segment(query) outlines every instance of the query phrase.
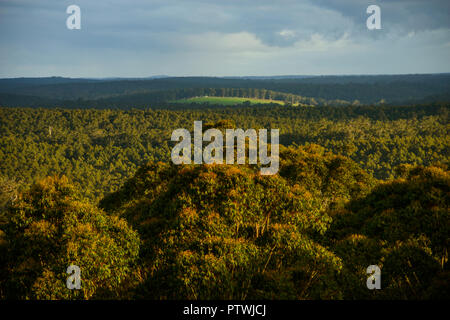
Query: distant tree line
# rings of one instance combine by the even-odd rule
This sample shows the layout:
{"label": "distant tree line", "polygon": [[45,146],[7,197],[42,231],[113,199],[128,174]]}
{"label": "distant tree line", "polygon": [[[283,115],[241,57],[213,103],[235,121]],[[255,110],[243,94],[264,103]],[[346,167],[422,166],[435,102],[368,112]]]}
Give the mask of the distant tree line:
{"label": "distant tree line", "polygon": [[145,107],[153,103],[160,103],[187,97],[207,95],[220,96],[274,98],[278,100],[316,105],[349,103],[372,104],[412,104],[450,101],[450,76],[446,74],[436,75],[370,76],[346,76],[324,77],[254,79],[235,78],[190,77],[141,80],[132,79],[116,80],[68,79],[61,78],[23,79],[0,79],[0,106],[45,107],[55,106],[75,108],[86,107],[108,108],[113,107]]}

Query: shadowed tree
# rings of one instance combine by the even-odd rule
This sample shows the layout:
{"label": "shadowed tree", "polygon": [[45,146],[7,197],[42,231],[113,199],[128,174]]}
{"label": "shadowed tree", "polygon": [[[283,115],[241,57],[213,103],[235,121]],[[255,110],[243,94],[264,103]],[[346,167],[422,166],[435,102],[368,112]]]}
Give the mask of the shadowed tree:
{"label": "shadowed tree", "polygon": [[[326,235],[337,240],[333,251],[344,260],[343,286],[345,290],[344,298],[422,299],[445,297],[445,292],[449,292],[449,284],[448,255],[450,227],[450,177],[447,170],[437,167],[421,167],[403,166],[400,170],[404,177],[391,182],[381,184],[364,198],[351,201],[344,209],[340,209],[332,213],[334,222]],[[382,289],[377,292],[370,292],[365,288],[366,268],[374,263],[382,267]]]}

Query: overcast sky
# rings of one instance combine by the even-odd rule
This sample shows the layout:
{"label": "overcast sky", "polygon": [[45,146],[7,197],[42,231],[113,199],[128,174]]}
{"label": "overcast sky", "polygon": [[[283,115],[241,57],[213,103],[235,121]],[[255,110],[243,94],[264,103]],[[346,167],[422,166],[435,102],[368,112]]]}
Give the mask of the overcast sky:
{"label": "overcast sky", "polygon": [[[175,0],[0,0],[0,77],[27,77],[50,76],[81,77],[143,77],[155,75],[188,76],[298,75],[341,74],[389,74],[450,72],[450,0]],[[380,5],[382,30],[369,31],[366,26],[367,7],[372,4]],[[66,28],[67,6],[75,4],[81,8],[81,30],[70,30]]]}

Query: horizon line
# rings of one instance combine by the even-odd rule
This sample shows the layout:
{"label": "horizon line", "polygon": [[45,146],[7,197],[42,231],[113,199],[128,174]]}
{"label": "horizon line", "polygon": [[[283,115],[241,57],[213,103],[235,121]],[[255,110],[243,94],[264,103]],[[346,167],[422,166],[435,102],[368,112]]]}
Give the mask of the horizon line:
{"label": "horizon line", "polygon": [[220,78],[224,79],[237,78],[299,78],[328,77],[341,77],[364,76],[407,76],[430,75],[443,75],[450,74],[450,70],[449,72],[427,73],[385,73],[375,74],[371,73],[363,74],[365,73],[351,74],[301,74],[293,75],[295,74],[287,75],[246,75],[240,76],[236,75],[232,76],[197,75],[155,75],[138,77],[132,76],[118,76],[96,77],[73,77],[52,75],[46,76],[29,76],[7,77],[0,78],[0,80],[29,79],[40,79],[57,78],[77,80],[79,79],[90,80],[129,80],[127,79],[138,80],[164,79],[173,78]]}

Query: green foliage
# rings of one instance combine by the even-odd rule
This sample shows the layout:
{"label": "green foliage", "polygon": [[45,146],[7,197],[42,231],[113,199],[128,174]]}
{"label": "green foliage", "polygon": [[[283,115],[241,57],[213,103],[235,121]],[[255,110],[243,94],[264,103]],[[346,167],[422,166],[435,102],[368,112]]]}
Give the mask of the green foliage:
{"label": "green foliage", "polygon": [[375,186],[376,180],[364,171],[353,161],[347,157],[336,155],[326,151],[323,147],[312,144],[308,146],[298,148],[294,147],[282,148],[280,152],[280,175],[286,178],[293,184],[299,184],[303,185],[312,193],[314,198],[319,199],[324,203],[324,207],[332,207],[344,203],[351,199],[355,199],[364,196]]}
{"label": "green foliage", "polygon": [[159,299],[259,299],[263,298],[278,299],[335,298],[339,293],[318,290],[324,285],[333,286],[334,277],[341,269],[341,261],[331,252],[310,237],[324,233],[330,221],[318,199],[313,198],[305,188],[297,184],[291,185],[281,176],[263,177],[256,170],[246,166],[242,167],[222,165],[176,166],[161,163],[144,165],[118,192],[105,198],[101,203],[103,207],[125,217],[140,232],[143,242],[141,256],[146,272],[146,280],[137,290],[138,295]]}
{"label": "green foliage", "polygon": [[234,128],[280,128],[280,143],[285,146],[293,145],[318,144],[335,153],[352,159],[367,172],[379,179],[388,179],[396,177],[395,167],[401,164],[424,165],[449,162],[448,119],[448,107],[429,106],[421,107],[331,107],[300,108],[257,106],[259,107],[174,110],[87,110],[0,108],[0,176],[27,186],[51,175],[65,174],[87,198],[97,201],[105,194],[115,191],[136,172],[137,168],[148,161],[170,162],[170,151],[173,144],[170,140],[172,131],[178,128],[192,129],[195,120],[203,120],[204,124],[217,122],[223,119],[235,123]]}
{"label": "green foliage", "polygon": [[[50,177],[33,186],[29,191],[21,193],[16,201],[8,208],[7,214],[8,222],[3,227],[5,235],[4,251],[7,257],[1,270],[7,274],[7,278],[2,285],[5,298],[24,299],[83,299],[111,297],[119,297],[130,280],[134,264],[139,248],[138,236],[123,219],[107,216],[104,212],[89,204],[82,202],[73,186],[68,183],[67,178]],[[70,290],[66,288],[67,268],[72,264],[81,267],[81,290]]]}
{"label": "green foliage", "polygon": [[335,211],[332,215],[334,220],[331,229],[327,232],[328,237],[336,239],[334,251],[344,262],[344,268],[351,276],[343,281],[347,298],[366,298],[370,296],[361,288],[364,284],[364,271],[367,266],[376,264],[382,267],[383,290],[375,293],[378,298],[399,299],[424,299],[436,296],[437,288],[448,291],[449,282],[439,280],[448,277],[448,256],[450,225],[450,177],[448,171],[437,167],[410,167],[408,171],[402,170],[407,177],[378,185],[370,194],[363,198],[354,200],[347,204],[346,208]]}
{"label": "green foliage", "polygon": [[[135,298],[188,299],[411,299],[442,298],[448,290],[449,177],[448,105],[436,105],[400,107],[378,106],[315,107],[265,106],[193,108],[180,105],[169,110],[90,110],[0,108],[0,298],[41,299]],[[170,166],[171,132],[177,128],[191,129],[195,120],[203,120],[203,129],[250,128],[280,128],[280,171],[276,176],[262,177],[257,166]],[[65,287],[66,269],[72,263],[82,268],[82,291],[70,291]],[[369,291],[366,287],[366,267],[373,264],[382,266],[382,290]],[[43,178],[64,173],[74,184],[70,185],[65,178]],[[102,199],[98,208],[90,203]]]}

